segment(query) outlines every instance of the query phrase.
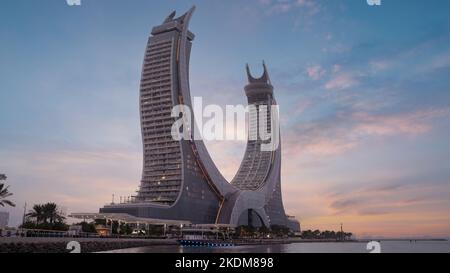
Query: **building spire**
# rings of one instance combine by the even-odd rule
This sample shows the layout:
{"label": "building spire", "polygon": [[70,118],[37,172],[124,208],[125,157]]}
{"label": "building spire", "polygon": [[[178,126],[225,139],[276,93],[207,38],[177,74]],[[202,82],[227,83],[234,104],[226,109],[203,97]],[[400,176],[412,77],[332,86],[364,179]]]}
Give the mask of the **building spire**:
{"label": "building spire", "polygon": [[173,20],[176,20],[180,22],[182,24],[188,24],[188,22],[192,16],[196,8],[196,6],[194,5],[185,13],[179,17]]}
{"label": "building spire", "polygon": [[176,14],[176,11],[174,11],[165,19],[164,23],[168,23],[172,21],[173,21],[174,18]]}
{"label": "building spire", "polygon": [[246,70],[249,83],[250,82],[254,81],[254,79],[252,75],[251,74],[249,65],[247,62],[246,66]]}
{"label": "building spire", "polygon": [[263,61],[263,74],[260,78],[256,78],[252,76],[250,69],[249,64],[246,65],[247,75],[249,83],[264,83],[271,84],[271,83],[267,67],[265,63],[265,61]]}
{"label": "building spire", "polygon": [[163,23],[164,24],[177,20],[182,21],[180,22],[184,21],[185,17],[190,16],[191,16],[194,11],[195,11],[196,7],[195,5],[192,7],[185,13],[181,16],[177,18],[175,18],[176,15],[176,11],[174,11],[166,17],[166,18]]}
{"label": "building spire", "polygon": [[264,70],[263,74],[262,79],[269,84],[271,84],[271,82],[268,71],[267,67],[264,60],[263,61],[263,66]]}

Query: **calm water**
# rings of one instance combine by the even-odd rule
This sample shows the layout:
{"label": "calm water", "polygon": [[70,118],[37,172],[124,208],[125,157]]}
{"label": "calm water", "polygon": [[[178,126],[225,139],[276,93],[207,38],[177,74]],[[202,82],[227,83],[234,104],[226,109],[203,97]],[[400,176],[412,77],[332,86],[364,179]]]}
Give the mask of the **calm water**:
{"label": "calm water", "polygon": [[[111,251],[113,253],[367,253],[371,251],[366,250],[367,243],[295,243],[291,244],[260,246],[241,246],[225,248],[192,247],[170,246],[160,246],[136,248]],[[438,242],[434,241],[416,242],[414,243],[399,241],[381,242],[381,251],[384,253],[450,253],[450,242],[446,241]]]}

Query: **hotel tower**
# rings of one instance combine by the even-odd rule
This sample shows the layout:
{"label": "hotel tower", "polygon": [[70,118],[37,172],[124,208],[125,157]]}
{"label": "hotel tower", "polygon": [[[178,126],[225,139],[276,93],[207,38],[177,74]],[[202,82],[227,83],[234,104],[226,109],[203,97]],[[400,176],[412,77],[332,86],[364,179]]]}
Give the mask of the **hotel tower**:
{"label": "hotel tower", "polygon": [[[210,156],[203,141],[192,139],[173,140],[172,127],[177,118],[172,117],[172,108],[178,105],[185,105],[192,109],[189,85],[189,63],[191,49],[195,36],[188,28],[195,6],[187,12],[176,19],[175,12],[169,15],[162,24],[153,28],[149,37],[142,68],[140,91],[140,113],[143,144],[143,165],[142,178],[136,195],[119,204],[110,204],[100,209],[100,213],[117,213],[128,214],[135,217],[187,221],[196,224],[217,224],[265,226],[286,226],[296,231],[300,230],[300,224],[286,215],[283,207],[281,189],[281,145],[267,151],[262,147],[271,141],[262,141],[258,128],[263,125],[268,132],[279,131],[279,127],[274,127],[273,117],[278,115],[271,110],[277,105],[274,95],[274,91],[265,63],[263,75],[258,78],[253,77],[247,65],[247,73],[248,83],[245,87],[245,93],[251,110],[249,114],[249,138],[244,158],[237,173],[231,183],[222,176]],[[267,109],[267,118],[258,114],[262,108]],[[191,132],[198,130],[193,123]]]}

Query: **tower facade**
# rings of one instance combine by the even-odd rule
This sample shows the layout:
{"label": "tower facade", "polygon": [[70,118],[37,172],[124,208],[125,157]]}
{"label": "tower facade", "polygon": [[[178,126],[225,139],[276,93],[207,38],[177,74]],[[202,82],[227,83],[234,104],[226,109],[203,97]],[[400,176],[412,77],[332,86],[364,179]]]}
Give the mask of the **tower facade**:
{"label": "tower facade", "polygon": [[[288,226],[295,230],[299,230],[299,225],[289,220],[284,212],[281,196],[280,172],[281,166],[281,147],[270,151],[262,151],[261,146],[265,145],[267,141],[260,140],[260,133],[257,129],[262,125],[271,133],[273,128],[271,106],[276,104],[273,94],[273,90],[265,63],[263,76],[255,79],[247,66],[249,84],[245,88],[249,105],[256,110],[250,111],[249,136],[245,157],[233,181],[229,183],[220,173],[210,156],[203,141],[194,138],[177,140],[173,138],[172,126],[179,117],[172,117],[173,106],[184,105],[192,109],[189,85],[189,63],[191,48],[195,35],[188,30],[190,20],[195,9],[194,7],[177,19],[174,12],[167,17],[162,24],[153,28],[147,44],[142,70],[140,89],[140,109],[144,159],[140,186],[135,196],[119,204],[109,204],[99,210],[104,213],[126,213],[138,217],[186,221],[205,224],[212,223],[238,225],[245,224],[270,226],[275,225]],[[257,114],[264,106],[268,110],[266,119]],[[189,126],[193,133],[197,130],[195,122]],[[192,115],[190,120],[195,120]]]}
{"label": "tower facade", "polygon": [[272,162],[274,155],[274,151],[263,151],[262,146],[272,139],[265,140],[261,134],[261,127],[266,134],[272,135],[272,124],[271,120],[272,114],[272,106],[277,104],[273,96],[273,87],[271,84],[265,63],[263,65],[264,69],[263,76],[257,79],[251,75],[249,66],[247,65],[248,84],[245,88],[245,92],[248,100],[249,108],[248,136],[249,137],[244,158],[238,171],[231,183],[238,188],[242,190],[257,190],[263,186],[270,171],[272,166]]}

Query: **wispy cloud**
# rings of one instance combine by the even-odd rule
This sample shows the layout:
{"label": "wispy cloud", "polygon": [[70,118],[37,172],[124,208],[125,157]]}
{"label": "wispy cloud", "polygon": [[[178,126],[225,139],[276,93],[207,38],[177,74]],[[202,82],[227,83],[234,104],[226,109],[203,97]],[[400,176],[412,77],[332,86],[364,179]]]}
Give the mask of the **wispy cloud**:
{"label": "wispy cloud", "polygon": [[446,108],[442,109],[434,109],[420,110],[408,113],[400,113],[396,115],[382,115],[372,116],[367,113],[354,113],[353,118],[358,121],[358,125],[354,127],[353,135],[372,135],[385,136],[401,134],[408,135],[414,135],[426,133],[431,129],[431,121],[435,118],[445,117],[450,113],[450,109]]}
{"label": "wispy cloud", "polygon": [[306,71],[308,76],[312,79],[317,81],[318,80],[319,80],[325,75],[326,71],[319,65],[315,65],[307,67]]}
{"label": "wispy cloud", "polygon": [[316,1],[310,0],[259,0],[259,3],[264,6],[268,8],[269,8],[269,12],[274,13],[285,13],[291,11],[295,9],[301,9],[308,10],[309,14],[317,13],[319,9],[319,7]]}
{"label": "wispy cloud", "polygon": [[358,84],[357,75],[354,73],[346,72],[348,73],[339,73],[336,75],[330,80],[325,84],[325,89],[330,90],[342,90],[347,89],[354,86]]}
{"label": "wispy cloud", "polygon": [[311,0],[259,0],[259,3],[265,11],[266,14],[270,16],[288,14],[286,13],[291,13],[295,14],[293,23],[294,29],[301,27],[305,28],[313,24],[314,20],[314,16],[320,13],[321,9],[320,5],[317,1]]}
{"label": "wispy cloud", "polygon": [[360,142],[370,137],[386,137],[400,135],[410,135],[412,136],[426,133],[432,129],[432,121],[439,118],[448,117],[450,113],[450,109],[445,108],[441,109],[429,109],[403,113],[383,114],[376,114],[364,112],[348,113],[344,113],[331,117],[327,120],[319,120],[305,124],[301,124],[289,130],[283,139],[288,147],[287,150],[290,156],[295,154],[328,155],[335,155],[343,153],[358,146]]}

